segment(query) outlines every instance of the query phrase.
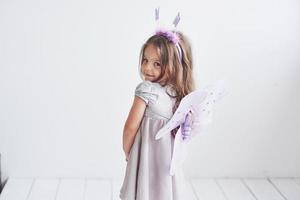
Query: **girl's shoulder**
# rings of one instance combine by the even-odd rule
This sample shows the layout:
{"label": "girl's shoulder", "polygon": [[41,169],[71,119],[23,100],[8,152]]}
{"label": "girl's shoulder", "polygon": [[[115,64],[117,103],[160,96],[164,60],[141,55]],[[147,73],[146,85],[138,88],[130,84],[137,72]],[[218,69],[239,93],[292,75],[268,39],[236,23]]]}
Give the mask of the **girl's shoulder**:
{"label": "girl's shoulder", "polygon": [[160,89],[163,87],[158,83],[153,82],[146,80],[144,80],[137,85],[135,89],[135,96],[138,96],[143,99],[146,103],[146,104],[150,103],[154,103],[158,98],[160,91]]}
{"label": "girl's shoulder", "polygon": [[152,82],[147,80],[145,80],[141,82],[136,86],[136,90],[138,88],[148,88],[152,86]]}
{"label": "girl's shoulder", "polygon": [[161,89],[163,88],[159,83],[153,82],[146,80],[145,80],[141,82],[137,85],[135,90],[138,90],[146,92],[158,92],[160,88]]}

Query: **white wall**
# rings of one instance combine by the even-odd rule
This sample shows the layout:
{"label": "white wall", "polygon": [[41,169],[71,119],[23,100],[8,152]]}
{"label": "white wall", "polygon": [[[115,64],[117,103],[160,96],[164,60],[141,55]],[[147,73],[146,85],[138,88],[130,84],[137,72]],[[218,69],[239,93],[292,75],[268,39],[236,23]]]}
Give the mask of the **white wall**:
{"label": "white wall", "polygon": [[185,166],[187,176],[300,176],[300,105],[299,87],[300,83],[300,2],[296,0],[258,0],[239,1],[235,0],[193,1],[99,1],[94,0],[82,1],[61,0],[47,1],[30,0],[26,1],[17,0],[13,1],[0,1],[0,147],[4,176],[19,176],[110,177],[121,177],[125,172],[125,163],[122,150],[122,129],[132,102],[135,87],[140,81],[137,70],[138,56],[141,45],[150,36],[156,27],[153,16],[155,7],[160,6],[162,21],[170,25],[178,10],[183,18],[177,27],[186,33],[192,42],[195,62],[195,76],[199,88],[220,78],[226,79],[230,87],[230,94],[217,105],[214,120],[207,134],[200,135],[192,142]]}

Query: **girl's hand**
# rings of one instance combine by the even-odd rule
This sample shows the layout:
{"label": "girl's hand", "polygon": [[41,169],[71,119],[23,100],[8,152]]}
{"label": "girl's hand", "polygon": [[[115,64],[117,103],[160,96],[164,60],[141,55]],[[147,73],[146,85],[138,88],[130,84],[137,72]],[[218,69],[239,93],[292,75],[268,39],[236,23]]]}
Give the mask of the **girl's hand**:
{"label": "girl's hand", "polygon": [[126,162],[128,161],[129,153],[125,152],[125,154],[126,160],[125,158]]}

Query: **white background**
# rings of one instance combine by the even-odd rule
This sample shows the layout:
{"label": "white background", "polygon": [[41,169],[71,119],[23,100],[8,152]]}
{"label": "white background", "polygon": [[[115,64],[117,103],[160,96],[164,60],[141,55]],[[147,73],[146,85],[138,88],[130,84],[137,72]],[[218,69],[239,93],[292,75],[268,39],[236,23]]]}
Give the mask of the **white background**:
{"label": "white background", "polygon": [[156,27],[154,12],[155,7],[160,6],[161,21],[166,27],[170,26],[178,11],[182,12],[178,28],[188,36],[192,44],[194,59],[195,77],[198,89],[221,78],[228,82],[230,94],[217,104],[213,123],[206,134],[199,135],[191,144],[185,164],[186,176],[212,177],[210,176],[255,177],[275,176],[280,177],[300,176],[300,90],[300,2],[296,0],[254,0],[240,1],[236,0],[190,1],[101,1],[91,0],[83,1],[65,0],[41,1],[1,0],[0,5],[0,151],[2,155],[2,169],[5,177],[59,177],[123,177],[126,164],[122,148],[122,130],[132,102],[136,85],[141,81],[138,74],[138,54],[143,43],[152,34]]}

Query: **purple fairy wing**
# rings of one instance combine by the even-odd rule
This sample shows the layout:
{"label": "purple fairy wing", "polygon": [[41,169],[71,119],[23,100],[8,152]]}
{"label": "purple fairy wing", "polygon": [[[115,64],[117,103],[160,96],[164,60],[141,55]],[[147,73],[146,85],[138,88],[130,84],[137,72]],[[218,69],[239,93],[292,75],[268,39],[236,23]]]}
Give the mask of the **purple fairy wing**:
{"label": "purple fairy wing", "polygon": [[[174,175],[176,171],[178,166],[183,164],[184,159],[186,156],[186,150],[187,144],[189,140],[185,137],[182,137],[183,132],[185,132],[184,128],[186,128],[183,122],[180,127],[176,134],[174,141],[174,143],[172,155],[170,166],[169,174],[172,176]],[[189,137],[188,135],[187,137]]]}
{"label": "purple fairy wing", "polygon": [[197,133],[202,131],[204,127],[212,121],[212,111],[213,105],[223,97],[227,92],[223,81],[218,81],[215,85],[209,86],[201,90],[197,90],[189,94],[182,99],[176,111],[172,117],[165,126],[160,129],[154,138],[157,140],[167,134],[170,134],[173,129],[180,125],[175,137],[174,143],[171,163],[170,168],[170,175],[174,175],[176,170],[176,166],[182,163],[184,158],[185,150],[186,143]]}
{"label": "purple fairy wing", "polygon": [[185,96],[181,101],[177,109],[170,120],[168,121],[166,125],[159,130],[155,137],[156,140],[160,139],[162,137],[167,134],[168,134],[175,128],[184,122],[186,118],[186,116],[189,112],[191,110],[192,106],[205,100],[206,95],[207,97],[207,92],[201,91],[200,90],[191,93]]}
{"label": "purple fairy wing", "polygon": [[220,80],[213,85],[204,88],[204,91],[206,91],[207,95],[204,101],[199,104],[196,104],[198,103],[192,105],[192,110],[191,110],[193,114],[192,119],[192,124],[191,129],[192,127],[191,133],[192,136],[196,134],[197,133],[201,132],[206,125],[212,122],[213,106],[214,108],[215,103],[219,101],[222,98],[228,93],[225,86],[225,82]]}
{"label": "purple fairy wing", "polygon": [[182,159],[180,159],[184,157],[184,140],[180,135],[181,130],[182,132],[182,127],[181,125],[177,132],[174,141],[174,145],[173,149],[171,162],[170,167],[169,173],[172,177],[175,173],[176,169],[178,165],[182,164]]}

